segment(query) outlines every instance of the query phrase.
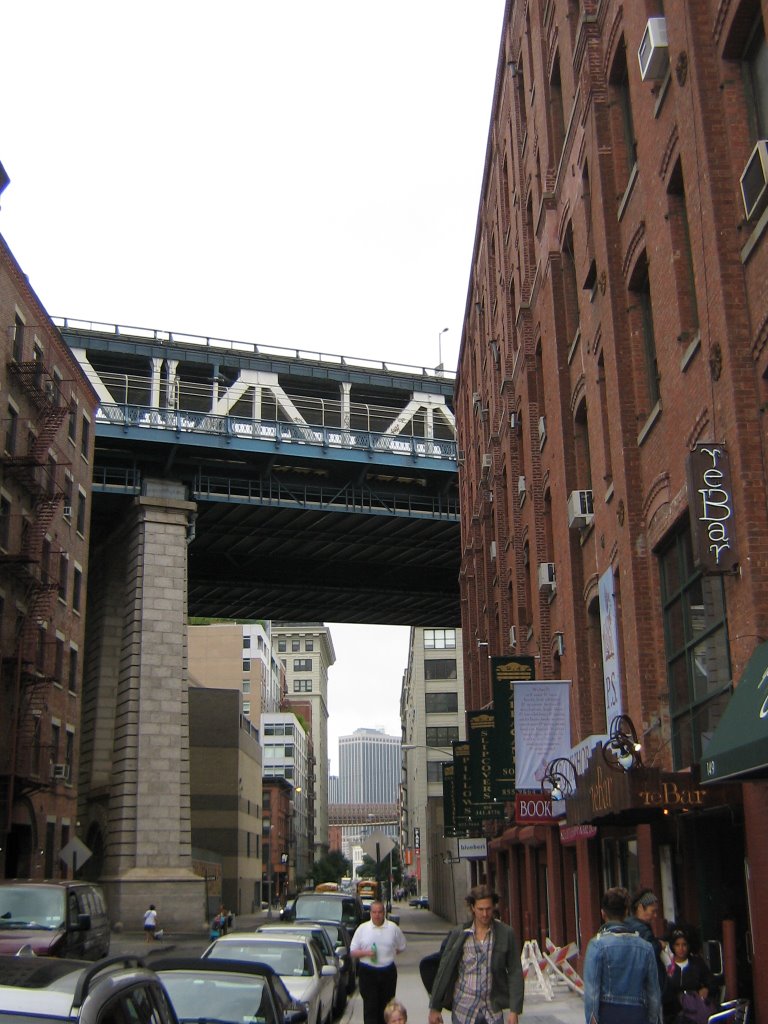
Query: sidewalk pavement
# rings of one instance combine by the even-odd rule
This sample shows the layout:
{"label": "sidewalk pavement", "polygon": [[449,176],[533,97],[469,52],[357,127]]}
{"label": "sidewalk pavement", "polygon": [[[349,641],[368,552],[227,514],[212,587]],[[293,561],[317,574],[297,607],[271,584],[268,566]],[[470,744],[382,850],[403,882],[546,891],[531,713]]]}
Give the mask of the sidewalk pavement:
{"label": "sidewalk pavement", "polygon": [[[409,946],[398,959],[398,979],[397,998],[407,1007],[410,1024],[426,1024],[428,1013],[428,996],[421,982],[418,967],[421,957],[437,951],[451,926],[433,912],[395,904],[392,911],[399,918]],[[583,998],[562,984],[554,985],[554,1000],[546,1000],[535,981],[526,982],[526,991],[522,1024],[584,1024]],[[151,956],[172,952],[182,955],[199,956],[209,944],[208,930],[202,928],[198,934],[170,934],[162,940],[148,944],[142,931],[123,932],[112,936],[110,955],[130,955],[148,958],[151,967]],[[359,992],[355,992],[337,1024],[363,1024],[363,1010]],[[267,911],[237,916],[233,930],[247,932],[268,920]],[[447,1011],[443,1015],[445,1024],[450,1024],[450,1015]],[[279,920],[275,911],[273,920]]]}

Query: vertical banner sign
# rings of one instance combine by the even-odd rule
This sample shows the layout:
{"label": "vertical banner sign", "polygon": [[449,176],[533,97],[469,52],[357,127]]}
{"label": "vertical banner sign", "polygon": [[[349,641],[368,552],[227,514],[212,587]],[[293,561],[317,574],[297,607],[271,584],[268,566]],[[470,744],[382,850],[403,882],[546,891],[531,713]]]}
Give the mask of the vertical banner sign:
{"label": "vertical banner sign", "polygon": [[611,567],[599,578],[599,605],[601,630],[606,728],[610,730],[610,725],[613,718],[623,713],[622,700],[622,679],[619,658],[619,644],[617,614],[613,571]]}
{"label": "vertical banner sign", "polygon": [[456,831],[455,823],[456,817],[455,769],[453,762],[447,763],[442,764],[444,836],[456,836]]}
{"label": "vertical banner sign", "polygon": [[689,510],[695,563],[707,574],[720,574],[732,571],[738,560],[736,544],[733,496],[729,455],[724,444],[700,443],[688,454],[687,467]]}
{"label": "vertical banner sign", "polygon": [[504,805],[503,801],[494,801],[492,758],[493,735],[495,723],[493,713],[486,710],[467,711],[467,733],[470,752],[471,792],[473,817],[480,820],[497,819],[503,817]]}
{"label": "vertical banner sign", "polygon": [[555,758],[570,750],[570,680],[565,680],[551,681],[537,681],[515,684],[515,717],[516,749],[515,766],[516,786],[518,790],[540,790],[547,766]]}
{"label": "vertical banner sign", "polygon": [[456,806],[456,818],[455,822],[458,835],[467,835],[472,827],[477,824],[472,819],[471,770],[471,760],[469,743],[465,741],[452,741],[453,759],[455,771]]}
{"label": "vertical banner sign", "polygon": [[492,657],[491,664],[495,728],[492,747],[493,798],[501,803],[515,800],[515,741],[514,684],[519,681],[533,680],[534,676],[534,658],[527,656],[513,657]]}

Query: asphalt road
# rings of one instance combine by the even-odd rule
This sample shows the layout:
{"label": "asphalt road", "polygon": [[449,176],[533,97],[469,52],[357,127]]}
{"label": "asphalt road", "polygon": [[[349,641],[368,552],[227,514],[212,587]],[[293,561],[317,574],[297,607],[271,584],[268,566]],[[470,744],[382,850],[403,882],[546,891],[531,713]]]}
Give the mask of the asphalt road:
{"label": "asphalt road", "polygon": [[[428,997],[420,979],[418,965],[422,957],[437,950],[451,926],[430,911],[395,904],[392,914],[400,916],[400,925],[406,935],[408,947],[398,959],[398,981],[397,998],[407,1007],[410,1024],[426,1024],[428,1012]],[[556,986],[554,1000],[546,1000],[534,981],[526,984],[525,1006],[522,1021],[526,1024],[584,1024],[583,999],[563,986]],[[141,931],[125,932],[112,937],[110,955],[133,955],[147,958],[150,965],[153,954],[166,954],[174,951],[189,956],[199,956],[208,945],[208,932],[201,929],[200,934],[170,935],[149,945]],[[362,1004],[358,992],[350,999],[338,1024],[363,1024]],[[268,919],[265,913],[238,917],[233,931],[248,931]],[[445,1024],[450,1024],[450,1013],[443,1014]]]}

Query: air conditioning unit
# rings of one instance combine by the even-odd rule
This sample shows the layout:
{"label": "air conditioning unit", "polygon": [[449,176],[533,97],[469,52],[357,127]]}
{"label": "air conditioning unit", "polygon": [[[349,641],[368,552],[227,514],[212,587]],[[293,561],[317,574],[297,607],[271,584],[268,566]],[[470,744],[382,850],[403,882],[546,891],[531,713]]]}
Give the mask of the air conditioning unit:
{"label": "air conditioning unit", "polygon": [[492,454],[488,453],[483,453],[481,460],[481,468],[484,475],[488,474],[492,468],[493,463],[493,459]]}
{"label": "air conditioning unit", "polygon": [[744,208],[747,220],[751,219],[760,209],[768,193],[768,140],[761,139],[756,144],[748,160],[740,179],[740,184]]}
{"label": "air conditioning unit", "polygon": [[51,777],[55,780],[69,781],[70,775],[70,765],[63,763],[56,763],[51,765]]}
{"label": "air conditioning unit", "polygon": [[525,497],[526,493],[526,479],[524,475],[520,475],[518,479],[518,494],[520,498]]}
{"label": "air conditioning unit", "polygon": [[491,561],[495,561],[497,556],[497,549],[496,540],[490,542],[489,551]]}
{"label": "air conditioning unit", "polygon": [[513,432],[517,429],[518,419],[516,411],[510,414],[510,427]]}
{"label": "air conditioning unit", "polygon": [[517,644],[516,631],[516,626],[512,625],[509,630],[509,645],[512,649],[516,648]]}
{"label": "air conditioning unit", "polygon": [[540,447],[543,446],[547,436],[546,423],[546,416],[540,416],[538,422],[538,430]]}
{"label": "air conditioning unit", "polygon": [[593,490],[573,490],[568,497],[568,525],[570,529],[583,529],[591,522],[594,516],[593,501]]}
{"label": "air conditioning unit", "polygon": [[558,657],[562,657],[565,652],[564,634],[561,632],[554,632],[554,644],[555,652]]}
{"label": "air conditioning unit", "polygon": [[474,392],[472,398],[473,406],[476,407],[481,406],[482,402],[480,392]]}
{"label": "air conditioning unit", "polygon": [[72,514],[72,505],[64,505],[63,508],[62,513],[65,518],[71,518]]}
{"label": "air conditioning unit", "polygon": [[547,590],[553,593],[556,587],[555,568],[555,563],[540,563],[538,566],[538,582],[539,590]]}
{"label": "air conditioning unit", "polygon": [[638,51],[638,57],[642,81],[662,79],[666,73],[669,63],[669,56],[666,21],[665,17],[653,17],[648,20]]}

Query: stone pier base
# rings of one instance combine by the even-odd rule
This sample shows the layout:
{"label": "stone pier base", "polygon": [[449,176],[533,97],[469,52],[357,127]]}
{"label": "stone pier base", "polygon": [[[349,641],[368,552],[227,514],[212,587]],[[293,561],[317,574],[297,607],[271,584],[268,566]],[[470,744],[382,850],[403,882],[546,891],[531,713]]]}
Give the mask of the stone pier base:
{"label": "stone pier base", "polygon": [[155,868],[137,869],[130,870],[120,877],[101,877],[100,883],[106,898],[112,927],[128,931],[140,931],[143,927],[143,917],[150,904],[155,904],[158,916],[158,924],[168,935],[199,932],[201,936],[208,937],[209,925],[206,920],[204,880],[190,871]]}

